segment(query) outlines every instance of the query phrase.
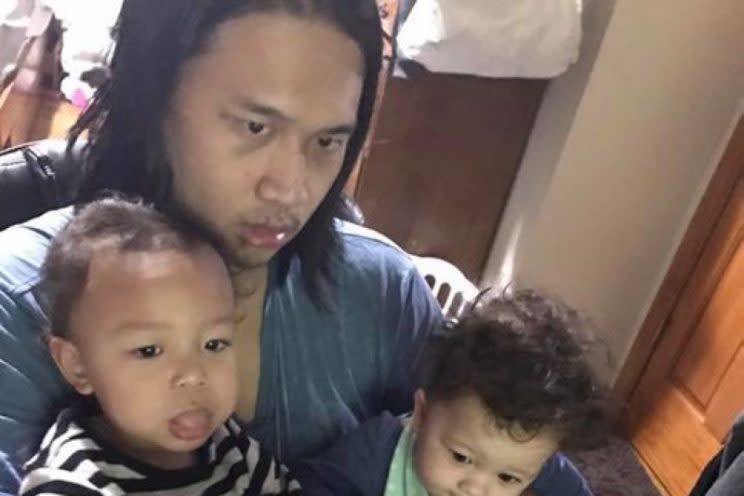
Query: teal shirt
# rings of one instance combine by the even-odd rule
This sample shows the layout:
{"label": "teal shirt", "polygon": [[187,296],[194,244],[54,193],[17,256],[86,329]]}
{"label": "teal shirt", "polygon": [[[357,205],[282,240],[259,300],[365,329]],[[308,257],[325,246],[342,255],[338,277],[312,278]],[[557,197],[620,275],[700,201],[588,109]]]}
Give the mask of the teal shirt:
{"label": "teal shirt", "polygon": [[412,431],[409,426],[405,426],[402,432],[392,458],[388,472],[385,488],[384,496],[428,496],[427,492],[420,480],[415,470],[413,453],[414,441],[414,437]]}
{"label": "teal shirt", "polygon": [[[259,387],[255,418],[249,425],[249,433],[274,452],[280,460],[288,462],[317,453],[343,433],[387,409],[400,414],[412,408],[413,386],[412,369],[424,341],[441,320],[441,310],[407,255],[385,238],[368,229],[340,222],[336,223],[344,248],[344,260],[334,270],[337,284],[330,294],[331,309],[325,312],[313,304],[301,280],[299,263],[294,262],[283,285],[271,277],[264,306]],[[31,454],[69,392],[40,339],[46,320],[37,298],[38,273],[52,238],[70,218],[70,208],[46,214],[28,222],[0,232],[0,462],[6,455],[17,468]],[[7,472],[0,471],[0,492],[14,484]]]}

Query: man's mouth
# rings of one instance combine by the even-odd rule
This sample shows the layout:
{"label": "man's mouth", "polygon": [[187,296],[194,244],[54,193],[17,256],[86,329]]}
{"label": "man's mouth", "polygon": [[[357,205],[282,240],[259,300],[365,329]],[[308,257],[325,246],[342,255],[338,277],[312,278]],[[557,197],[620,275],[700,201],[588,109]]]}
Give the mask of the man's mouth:
{"label": "man's mouth", "polygon": [[241,225],[240,236],[242,241],[251,246],[262,249],[274,250],[278,250],[291,240],[299,229],[298,223],[271,224],[269,223],[246,223]]}

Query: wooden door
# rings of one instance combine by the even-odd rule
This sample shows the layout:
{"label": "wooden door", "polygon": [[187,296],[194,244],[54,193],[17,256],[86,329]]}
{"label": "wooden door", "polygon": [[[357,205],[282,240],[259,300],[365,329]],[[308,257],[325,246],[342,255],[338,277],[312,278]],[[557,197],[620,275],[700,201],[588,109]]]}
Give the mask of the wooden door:
{"label": "wooden door", "polygon": [[386,86],[389,79],[394,52],[393,40],[396,34],[396,27],[398,22],[399,8],[399,0],[377,0],[378,9],[381,20],[383,35],[383,45],[382,62],[380,70],[375,104],[370,122],[370,126],[367,137],[358,158],[357,163],[345,185],[344,192],[351,198],[355,197],[362,163],[364,162],[369,154],[371,140],[376,128],[379,115],[379,109],[383,100]]}
{"label": "wooden door", "polygon": [[546,86],[546,80],[510,79],[493,79],[422,72],[409,73],[408,79],[394,78],[388,81],[368,155],[361,166],[356,196],[369,226],[384,233],[411,254],[443,258],[455,264],[474,282],[478,282],[488,257]]}
{"label": "wooden door", "polygon": [[[717,220],[693,271],[666,323],[644,373],[633,394],[626,422],[634,446],[671,496],[686,496],[705,465],[720,448],[735,417],[744,407],[744,175],[739,172],[722,213]],[[744,170],[744,120],[736,131],[724,159],[737,162],[722,165]]]}

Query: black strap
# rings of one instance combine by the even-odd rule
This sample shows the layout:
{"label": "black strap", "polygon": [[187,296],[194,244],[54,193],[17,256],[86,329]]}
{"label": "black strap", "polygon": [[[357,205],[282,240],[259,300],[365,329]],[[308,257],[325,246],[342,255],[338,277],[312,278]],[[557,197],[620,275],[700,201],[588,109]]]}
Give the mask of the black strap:
{"label": "black strap", "polygon": [[41,200],[46,210],[62,207],[62,197],[55,170],[53,169],[50,157],[46,155],[41,155],[37,153],[33,146],[29,146],[22,151],[31,172],[36,180]]}
{"label": "black strap", "polygon": [[47,211],[71,204],[75,197],[82,169],[81,164],[84,144],[78,145],[70,155],[66,151],[66,142],[62,140],[45,140],[20,146],[0,152],[0,230],[35,217]]}

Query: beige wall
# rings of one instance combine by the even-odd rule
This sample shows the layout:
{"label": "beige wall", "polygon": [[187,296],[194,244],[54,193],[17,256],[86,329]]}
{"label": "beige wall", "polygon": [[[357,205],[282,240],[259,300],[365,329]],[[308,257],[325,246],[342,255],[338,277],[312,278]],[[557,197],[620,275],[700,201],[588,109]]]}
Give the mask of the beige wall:
{"label": "beige wall", "polygon": [[[696,0],[650,1],[617,0],[604,36],[591,40],[587,50],[595,48],[596,60],[587,61],[556,82],[544,104],[484,279],[485,283],[502,282],[514,276],[521,284],[535,285],[557,293],[595,318],[606,333],[606,340],[619,365],[625,357],[715,165],[720,148],[744,92],[744,3],[740,0]],[[612,377],[617,371],[617,365],[608,372]],[[568,103],[573,91],[580,94]]]}

